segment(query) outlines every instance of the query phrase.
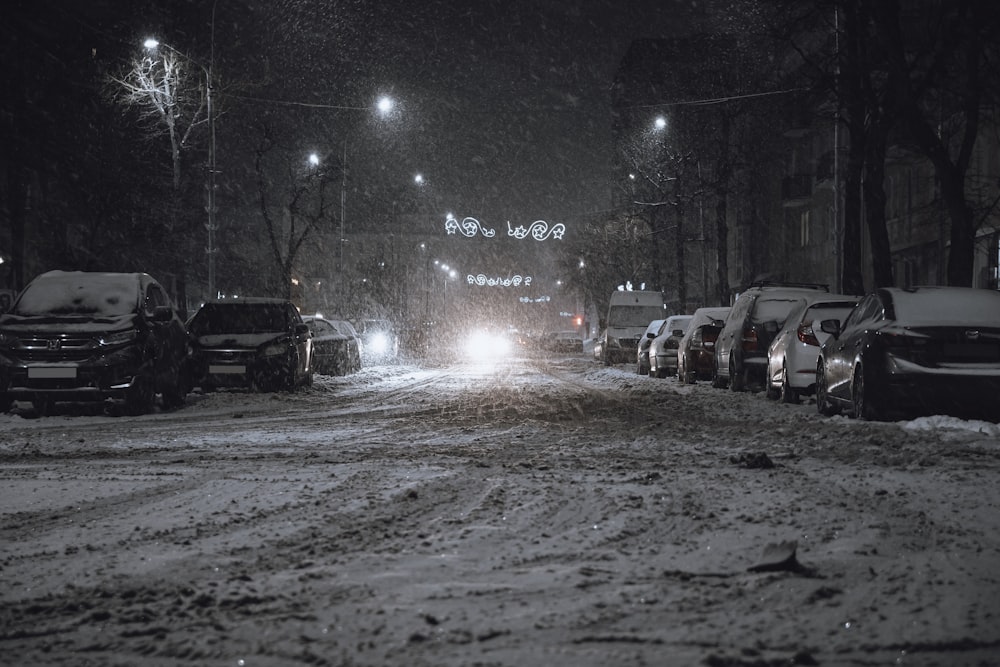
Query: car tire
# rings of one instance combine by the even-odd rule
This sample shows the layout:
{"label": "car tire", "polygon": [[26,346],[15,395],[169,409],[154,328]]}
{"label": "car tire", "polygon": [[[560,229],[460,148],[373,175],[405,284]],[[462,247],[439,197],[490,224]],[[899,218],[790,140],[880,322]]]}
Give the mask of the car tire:
{"label": "car tire", "polygon": [[831,403],[829,399],[828,389],[823,362],[820,360],[817,367],[816,376],[816,404],[818,413],[823,416],[833,416],[839,413],[839,408]]}
{"label": "car tire", "polygon": [[149,413],[153,410],[155,399],[155,383],[152,377],[144,373],[140,373],[133,380],[132,384],[126,391],[124,399],[125,401],[125,413],[131,416],[137,416]]}
{"label": "car tire", "polygon": [[728,383],[729,387],[732,392],[742,392],[746,390],[745,380],[742,369],[737,367],[735,362],[731,354],[729,366],[729,379]]}
{"label": "car tire", "polygon": [[869,421],[880,421],[884,419],[884,411],[873,393],[871,378],[868,377],[863,364],[859,363],[856,368],[852,380],[851,393],[853,408],[853,417]]}
{"label": "car tire", "polygon": [[798,391],[789,385],[787,368],[783,363],[782,370],[782,380],[779,394],[781,402],[787,404],[799,404],[799,395]]}
{"label": "car tire", "polygon": [[727,384],[727,379],[720,374],[718,364],[718,360],[716,359],[713,367],[711,385],[713,388],[722,389],[726,388]]}
{"label": "car tire", "polygon": [[185,377],[185,373],[182,369],[178,369],[173,378],[173,382],[169,385],[161,389],[161,394],[163,406],[168,409],[176,408],[182,406],[186,402],[187,386],[187,381]]}

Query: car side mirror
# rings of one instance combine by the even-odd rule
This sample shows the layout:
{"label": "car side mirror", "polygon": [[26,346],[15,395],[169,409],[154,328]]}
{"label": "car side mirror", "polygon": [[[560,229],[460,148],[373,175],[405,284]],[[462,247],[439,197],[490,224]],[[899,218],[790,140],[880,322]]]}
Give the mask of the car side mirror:
{"label": "car side mirror", "polygon": [[656,334],[653,332],[648,332],[646,335],[647,338],[652,339],[656,338]]}
{"label": "car side mirror", "polygon": [[840,322],[836,319],[829,319],[821,321],[820,330],[833,336],[838,338],[840,331]]}
{"label": "car side mirror", "polygon": [[305,335],[310,334],[310,338],[311,336],[310,330],[307,324],[303,323],[297,323],[294,328],[294,333],[297,335]]}
{"label": "car side mirror", "polygon": [[672,336],[677,337],[683,337],[685,332],[683,331],[685,330],[676,329],[672,331]]}
{"label": "car side mirror", "polygon": [[152,321],[159,323],[169,322],[173,316],[173,310],[168,306],[158,306],[154,308],[152,315]]}

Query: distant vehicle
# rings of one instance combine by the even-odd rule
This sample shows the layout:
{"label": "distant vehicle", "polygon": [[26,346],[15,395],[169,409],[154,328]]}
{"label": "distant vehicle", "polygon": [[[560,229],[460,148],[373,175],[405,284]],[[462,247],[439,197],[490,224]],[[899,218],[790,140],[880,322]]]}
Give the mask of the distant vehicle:
{"label": "distant vehicle", "polygon": [[185,327],[164,289],[148,274],[49,271],[35,278],[20,294],[10,310],[0,317],[0,408],[9,409],[12,400],[31,400],[37,413],[47,413],[54,402],[123,399],[128,414],[143,414],[153,409],[157,392],[161,394],[165,408],[183,404],[188,391],[187,362],[189,350]]}
{"label": "distant vehicle", "polygon": [[767,350],[774,337],[784,324],[789,313],[802,297],[813,294],[830,292],[825,285],[801,283],[785,283],[764,281],[751,284],[736,300],[717,339],[715,347],[715,370],[713,380],[713,387],[728,387],[734,391],[742,391],[748,388],[756,390],[764,389],[767,363]]}
{"label": "distant vehicle", "polygon": [[802,298],[789,314],[784,325],[772,341],[768,350],[767,371],[767,397],[787,403],[798,403],[801,395],[812,395],[815,390],[816,367],[821,345],[831,335],[818,329],[820,322],[827,319],[843,320],[861,298],[855,296],[820,293]]}
{"label": "distant vehicle", "polygon": [[192,376],[194,385],[207,392],[224,387],[263,391],[294,390],[303,385],[311,384],[313,378],[312,355],[312,333],[292,303],[284,299],[260,298],[239,298],[241,299],[212,301],[204,304],[188,322],[188,331],[192,341]]}
{"label": "distant vehicle", "polygon": [[397,359],[399,348],[399,338],[391,321],[384,319],[366,319],[361,322],[358,329],[363,342],[363,350],[365,361],[370,364],[384,363]]}
{"label": "distant vehicle", "polygon": [[830,415],[847,408],[856,419],[881,420],[893,415],[946,414],[1000,420],[1000,291],[962,287],[920,287],[911,289],[881,288],[863,298],[842,323],[832,318],[821,322],[821,330],[832,336],[822,345],[817,365],[816,406],[821,414]]}
{"label": "distant vehicle", "polygon": [[648,375],[650,372],[649,351],[649,347],[652,341],[660,332],[662,327],[666,320],[664,319],[657,319],[650,322],[647,326],[646,330],[639,341],[637,349],[637,365],[636,372],[640,375]]}
{"label": "distant vehicle", "polygon": [[730,307],[708,307],[696,309],[687,330],[679,343],[677,352],[678,360],[678,377],[683,382],[692,384],[699,380],[711,380],[714,373],[714,352],[715,342],[729,312]]}
{"label": "distant vehicle", "polygon": [[493,362],[510,357],[513,349],[511,337],[508,332],[486,327],[477,327],[466,334],[463,344],[464,355],[468,360]]}
{"label": "distant vehicle", "polygon": [[678,369],[678,351],[679,345],[692,319],[692,315],[675,315],[666,319],[659,334],[652,341],[649,349],[650,375],[659,378],[664,378],[677,375]]}
{"label": "distant vehicle", "polygon": [[664,317],[664,302],[661,292],[645,291],[625,291],[619,290],[611,294],[606,326],[601,342],[601,360],[606,365],[629,362],[637,357],[638,344],[650,322]]}
{"label": "distant vehicle", "polygon": [[559,331],[553,332],[546,335],[546,345],[551,351],[565,353],[581,353],[583,349],[583,341],[579,334],[574,330]]}
{"label": "distant vehicle", "polygon": [[307,316],[302,319],[309,327],[312,334],[312,355],[314,372],[326,375],[341,376],[356,372],[362,368],[360,345],[360,338],[349,322],[338,320],[330,320],[317,316]]}

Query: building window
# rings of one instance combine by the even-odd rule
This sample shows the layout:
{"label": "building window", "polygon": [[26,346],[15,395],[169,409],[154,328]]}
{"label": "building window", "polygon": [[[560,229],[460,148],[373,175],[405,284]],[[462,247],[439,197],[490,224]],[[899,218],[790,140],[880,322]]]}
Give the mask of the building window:
{"label": "building window", "polygon": [[800,246],[804,247],[810,245],[810,211],[806,210],[800,214]]}

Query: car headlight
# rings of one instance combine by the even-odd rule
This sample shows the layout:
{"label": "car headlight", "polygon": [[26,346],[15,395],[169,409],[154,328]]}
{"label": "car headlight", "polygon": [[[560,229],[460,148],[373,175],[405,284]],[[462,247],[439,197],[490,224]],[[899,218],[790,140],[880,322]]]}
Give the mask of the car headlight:
{"label": "car headlight", "polygon": [[376,333],[369,340],[368,345],[373,353],[380,354],[387,352],[389,348],[389,340],[387,335],[383,333]]}
{"label": "car headlight", "polygon": [[138,332],[134,329],[124,331],[116,332],[104,335],[98,338],[98,343],[102,346],[114,346],[128,344],[135,340],[138,336]]}
{"label": "car headlight", "polygon": [[261,352],[262,356],[269,357],[282,355],[287,352],[287,347],[285,344],[275,343],[264,347]]}

